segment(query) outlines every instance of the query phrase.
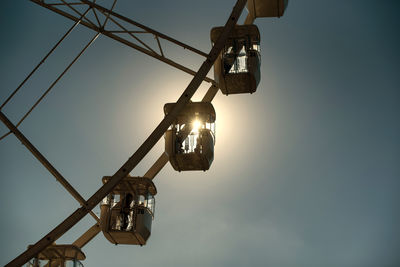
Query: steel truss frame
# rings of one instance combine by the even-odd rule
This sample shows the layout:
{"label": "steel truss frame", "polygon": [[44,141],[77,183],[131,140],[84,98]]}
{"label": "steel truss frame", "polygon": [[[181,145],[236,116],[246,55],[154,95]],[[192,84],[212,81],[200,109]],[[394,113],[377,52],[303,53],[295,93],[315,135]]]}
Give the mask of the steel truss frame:
{"label": "steel truss frame", "polygon": [[[51,85],[22,118],[17,122],[16,127],[19,127],[26,118],[48,93],[59,80],[96,38],[101,34],[113,39],[165,63],[189,74],[194,76],[196,72],[176,62],[172,59],[165,56],[160,39],[193,52],[200,56],[207,57],[207,54],[195,48],[128,18],[112,11],[117,0],[114,1],[111,9],[108,9],[93,2],[85,0],[81,0],[81,2],[68,2],[64,0],[29,0],[76,22],[40,62],[0,107],[0,111],[4,107],[34,73],[45,61],[58,46],[71,32],[79,23],[97,32],[97,34],[86,46],[64,71]],[[153,35],[159,50],[158,52],[151,48],[151,44],[147,44],[137,35],[147,35]],[[211,78],[205,77],[204,80],[215,86],[219,85]],[[0,137],[1,140],[8,136],[12,132],[10,131]]]}
{"label": "steel truss frame", "polygon": [[[137,50],[185,72],[194,76],[196,72],[174,61],[166,56],[162,47],[160,40],[164,40],[207,58],[207,54],[193,47],[132,20],[113,11],[88,0],[82,0],[78,2],[69,3],[64,0],[53,1],[37,0],[29,0],[39,5],[55,12],[76,22],[82,17],[81,24],[103,35],[118,41]],[[142,40],[139,35],[145,34],[150,34],[154,36],[158,51],[154,50],[151,45]],[[212,78],[205,77],[204,80],[210,83],[216,83]],[[84,15],[83,14],[88,8],[91,11]]]}
{"label": "steel truss frame", "polygon": [[[210,82],[210,87],[202,101],[211,102],[218,91],[217,85],[213,80],[206,77],[218,56],[222,50],[230,32],[236,24],[246,3],[246,0],[237,0],[231,13],[218,40],[207,54],[127,18],[87,0],[69,3],[64,0],[50,3],[43,0],[31,0],[31,1],[62,15],[97,32],[96,37],[100,34],[107,36],[194,76],[189,84],[177,101],[171,112],[167,114],[145,141],[111,178],[108,182],[98,189],[88,200],[84,200],[79,194],[68,182],[16,127],[1,110],[5,103],[0,108],[0,119],[9,129],[53,175],[82,206],[36,243],[5,266],[21,266],[54,242],[90,212],[97,222],[73,243],[80,247],[88,243],[92,238],[100,232],[100,228],[98,224],[99,219],[91,210],[121,182],[123,178],[128,175],[156,144],[197,90],[203,81]],[[160,38],[166,40],[207,58],[197,72],[189,69],[165,57],[160,42]],[[168,161],[168,156],[164,152],[148,171],[145,176],[153,179]],[[154,34],[159,49],[158,53],[134,35],[143,33]],[[141,31],[127,29],[116,20],[119,19],[142,29]],[[106,30],[105,26],[109,20],[114,23],[123,30]],[[127,34],[142,45],[141,46],[117,35],[119,33]],[[79,15],[79,18],[60,9],[63,5]],[[93,22],[87,15],[90,9],[97,22]],[[81,13],[76,7],[85,6],[87,11]],[[17,89],[19,89],[43,61],[42,61]],[[64,74],[74,62],[76,58],[62,74]],[[102,24],[99,14],[104,16]],[[8,102],[15,92],[5,101]],[[117,1],[114,0],[113,7]],[[78,56],[82,55],[83,51]]]}

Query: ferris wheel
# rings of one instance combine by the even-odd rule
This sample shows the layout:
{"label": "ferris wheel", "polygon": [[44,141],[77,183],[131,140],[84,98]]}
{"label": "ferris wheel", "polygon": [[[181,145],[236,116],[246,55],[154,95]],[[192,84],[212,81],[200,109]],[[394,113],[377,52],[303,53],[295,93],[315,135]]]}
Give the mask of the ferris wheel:
{"label": "ferris wheel", "polygon": [[[260,49],[260,33],[257,26],[253,24],[255,18],[283,16],[289,0],[237,0],[225,25],[210,29],[211,51],[206,53],[113,11],[117,1],[112,1],[110,9],[88,0],[32,0],[30,1],[73,21],[73,25],[50,50],[40,62],[0,106],[0,118],[10,131],[0,137],[0,141],[13,133],[67,191],[78,201],[81,206],[46,235],[5,266],[21,266],[26,263],[30,266],[65,266],[68,262],[80,267],[85,256],[81,249],[97,235],[101,232],[109,242],[116,244],[145,245],[151,234],[151,228],[155,215],[155,198],[157,191],[153,179],[169,161],[175,171],[206,171],[210,169],[214,159],[216,111],[211,103],[219,90],[226,95],[255,93],[261,78],[260,69],[261,60]],[[164,117],[144,142],[114,174],[102,178],[103,185],[88,199],[84,199],[80,194],[27,138],[18,128],[84,52],[101,34],[182,71],[194,76],[176,102],[163,105]],[[10,119],[1,111],[55,50],[78,25],[82,25],[95,33],[86,45],[16,124],[12,123]],[[197,71],[178,63],[168,56],[163,47],[163,42],[185,49],[204,58],[204,62]],[[165,141],[165,150],[142,177],[134,177],[130,175],[132,171],[163,136]],[[95,224],[71,244],[55,244],[58,239],[88,214],[94,218]],[[190,100],[203,82],[209,84],[209,89],[199,103]],[[236,24],[247,3],[248,14],[243,25]],[[144,35],[153,35],[155,44],[151,45],[140,37]],[[100,204],[100,218],[91,210]],[[206,76],[211,68],[214,68],[214,80]]]}

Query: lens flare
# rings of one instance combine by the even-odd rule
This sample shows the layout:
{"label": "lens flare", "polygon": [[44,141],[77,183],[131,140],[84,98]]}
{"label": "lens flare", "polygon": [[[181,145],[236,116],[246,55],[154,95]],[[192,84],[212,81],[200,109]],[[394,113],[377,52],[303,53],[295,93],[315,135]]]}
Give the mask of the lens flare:
{"label": "lens flare", "polygon": [[201,122],[200,121],[196,119],[196,121],[195,119],[192,123],[192,131],[196,133],[198,133],[199,130],[201,126]]}

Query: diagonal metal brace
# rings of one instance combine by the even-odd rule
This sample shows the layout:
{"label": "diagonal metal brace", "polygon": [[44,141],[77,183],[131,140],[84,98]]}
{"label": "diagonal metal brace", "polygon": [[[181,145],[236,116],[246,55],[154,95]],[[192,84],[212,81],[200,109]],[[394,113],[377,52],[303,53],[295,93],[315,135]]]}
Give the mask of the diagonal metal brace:
{"label": "diagonal metal brace", "polygon": [[[152,57],[161,61],[169,65],[194,76],[196,72],[162,55],[157,54],[152,51],[138,45],[113,33],[113,31],[106,30],[102,27],[97,26],[82,19],[81,24],[91,29],[117,41],[137,50]],[[147,32],[153,34],[158,37],[169,41],[175,44],[198,54],[207,58],[207,54],[199,50],[181,42],[164,34],[158,32],[141,24],[121,15],[101,6],[89,1],[81,0],[81,2],[86,4],[94,9],[96,9],[102,13],[109,14],[130,24],[143,29]],[[74,21],[77,21],[79,18],[67,12],[40,0],[30,0],[30,1],[48,9]],[[216,83],[214,80],[205,76],[204,81],[214,84]]]}
{"label": "diagonal metal brace", "polygon": [[[3,112],[0,111],[0,119],[9,129],[28,149],[42,164],[69,193],[83,206],[87,205],[85,200],[74,188],[57,170],[34,146],[17,128],[6,116]],[[90,210],[89,212],[96,221],[99,222],[99,218]]]}
{"label": "diagonal metal brace", "polygon": [[246,3],[246,0],[238,0],[233,9],[229,17],[219,38],[212,48],[207,58],[203,63],[194,77],[182,94],[169,114],[165,116],[160,123],[145,141],[138,149],[122,166],[111,178],[108,182],[101,187],[97,192],[88,199],[86,207],[81,207],[74,212],[45,236],[5,266],[20,266],[24,264],[48,246],[54,242],[77,223],[106,196],[130,173],[155,145],[190,100],[199,87],[216,60],[220,52],[221,52],[230,33],[234,27]]}

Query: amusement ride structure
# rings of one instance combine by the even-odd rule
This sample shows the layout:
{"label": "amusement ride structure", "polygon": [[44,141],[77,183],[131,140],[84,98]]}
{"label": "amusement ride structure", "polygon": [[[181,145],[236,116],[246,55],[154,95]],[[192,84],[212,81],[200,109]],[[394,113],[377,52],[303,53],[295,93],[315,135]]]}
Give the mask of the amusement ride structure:
{"label": "amusement ride structure", "polygon": [[[80,204],[79,208],[36,243],[26,248],[28,249],[5,266],[21,266],[27,263],[30,266],[81,266],[85,256],[80,249],[101,231],[110,243],[119,244],[145,245],[151,234],[151,227],[155,212],[155,197],[157,190],[152,180],[169,161],[175,171],[206,171],[211,167],[214,157],[216,111],[211,103],[219,89],[224,95],[254,93],[260,81],[260,34],[258,28],[253,23],[257,17],[282,17],[289,0],[238,0],[224,26],[212,28],[210,33],[212,48],[208,54],[143,25],[113,11],[117,0],[113,0],[111,9],[98,5],[95,0],[31,0],[32,2],[72,20],[74,24],[0,107],[0,119],[10,130],[0,138],[1,140],[11,133],[15,135]],[[129,159],[111,176],[104,176],[102,180],[103,184],[91,197],[85,200],[60,173],[35,147],[21,132],[18,127],[90,45],[100,34],[104,35],[189,74],[193,75],[193,79],[175,103],[167,103],[164,107],[165,116],[145,141]],[[30,109],[16,124],[12,123],[1,110],[78,24],[93,30],[96,34]],[[198,71],[194,71],[168,58],[163,49],[160,39],[204,57],[205,59]],[[165,140],[165,150],[143,177],[133,177],[129,174],[163,136]],[[54,242],[88,214],[94,218],[95,224],[73,243],[64,245]],[[211,84],[201,102],[191,102],[192,97],[203,81]],[[139,37],[142,33],[153,35],[159,51],[153,49]],[[247,3],[248,14],[243,25],[238,25],[237,21]],[[100,204],[100,218],[91,210],[99,204]],[[214,80],[206,76],[214,65]]]}

